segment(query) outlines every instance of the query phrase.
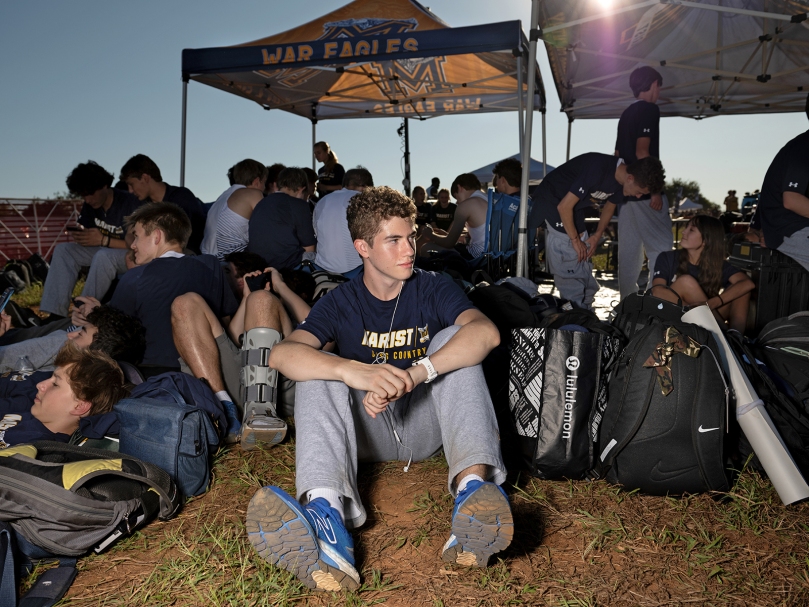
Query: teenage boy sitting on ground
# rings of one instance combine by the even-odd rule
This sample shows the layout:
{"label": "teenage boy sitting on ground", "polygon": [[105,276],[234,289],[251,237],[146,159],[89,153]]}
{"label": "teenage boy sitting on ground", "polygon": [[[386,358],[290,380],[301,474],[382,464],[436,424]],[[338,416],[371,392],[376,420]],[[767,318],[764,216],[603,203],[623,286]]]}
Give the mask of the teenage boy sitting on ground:
{"label": "teenage boy sitting on ground", "polygon": [[[533,238],[538,228],[546,227],[546,257],[549,270],[554,276],[555,285],[561,297],[590,310],[599,285],[592,274],[592,263],[589,261],[614,213],[617,205],[624,202],[624,197],[646,196],[661,192],[664,184],[665,174],[659,159],[647,156],[628,166],[620,158],[598,153],[587,153],[572,159],[550,172],[532,193],[533,205],[528,223],[529,242]],[[600,208],[600,219],[595,232],[589,237],[584,220],[584,211],[595,206]]]}
{"label": "teenage boy sitting on ground", "polygon": [[[270,445],[279,443],[286,436],[287,424],[278,416],[292,416],[295,394],[295,383],[282,377],[268,367],[268,356],[273,346],[292,333],[293,325],[304,321],[311,308],[285,283],[278,270],[267,268],[263,271],[247,273],[244,277],[241,304],[229,323],[224,325],[199,294],[189,293],[177,297],[171,306],[173,335],[183,371],[207,381],[226,411],[230,411],[226,442],[233,443],[240,439],[243,450],[251,450],[260,442]],[[270,280],[262,290],[250,291],[247,279],[269,272]]]}
{"label": "teenage boy sitting on ground", "polygon": [[41,440],[67,442],[79,426],[79,420],[83,417],[109,412],[115,403],[127,395],[123,373],[115,362],[102,351],[78,348],[74,343],[68,343],[59,352],[55,361],[56,369],[51,377],[39,382],[27,395],[17,394],[13,397],[3,395],[0,400],[0,449],[15,445]]}
{"label": "teenage boy sitting on ground", "polygon": [[[211,255],[185,256],[182,251],[191,232],[191,224],[186,214],[176,205],[169,203],[152,203],[141,207],[128,218],[133,236],[132,248],[138,266],[124,274],[109,305],[137,318],[143,323],[146,333],[146,348],[140,369],[146,377],[169,371],[179,371],[178,354],[173,341],[171,323],[171,304],[178,296],[191,292],[199,294],[218,318],[229,318],[239,307],[224,276],[219,261]],[[92,305],[83,305],[83,311],[88,312]]]}
{"label": "teenage boy sitting on ground", "polygon": [[52,320],[67,316],[70,303],[70,297],[82,266],[91,266],[82,294],[100,299],[105,295],[116,275],[127,270],[125,259],[127,248],[124,219],[143,203],[130,193],[112,188],[113,176],[92,160],[75,167],[66,180],[67,189],[73,194],[82,198],[84,202],[77,223],[82,229],[71,232],[74,243],[59,243],[55,248],[47,279],[43,288],[40,310],[51,314]]}
{"label": "teenage boy sitting on ground", "polygon": [[[480,363],[499,342],[498,330],[482,313],[475,309],[453,283],[435,274],[414,269],[416,208],[412,201],[389,187],[369,188],[351,199],[347,212],[349,228],[365,270],[318,301],[303,324],[270,352],[270,366],[298,383],[295,407],[297,442],[296,467],[297,500],[275,486],[258,490],[247,509],[248,538],[263,558],[295,574],[306,586],[323,590],[356,589],[361,581],[354,565],[352,538],[346,529],[361,526],[367,518],[357,487],[357,461],[417,461],[430,457],[443,445],[449,465],[448,488],[456,497],[451,536],[443,548],[443,559],[461,564],[485,566],[490,556],[508,546],[514,533],[508,498],[498,485],[507,476],[500,452],[497,424]],[[331,342],[337,346],[339,358],[320,351]]]}
{"label": "teenage boy sitting on ground", "polygon": [[182,209],[188,216],[191,222],[192,230],[185,246],[194,253],[200,253],[200,246],[204,236],[206,220],[206,211],[203,204],[188,188],[169,185],[164,182],[159,168],[151,158],[142,154],[137,154],[128,160],[121,169],[119,179],[127,184],[129,191],[142,201],[173,203]]}
{"label": "teenage boy sitting on ground", "polygon": [[[141,361],[145,344],[143,326],[139,320],[106,305],[93,308],[85,318],[80,309],[74,310],[73,319],[77,328],[69,332],[59,330],[42,337],[31,339],[0,348],[0,372],[15,370],[20,356],[27,356],[35,371],[49,371],[53,368],[55,357],[66,341],[72,341],[77,347],[103,351],[114,359],[137,364]],[[4,312],[0,317],[0,335],[7,329],[11,320]],[[98,306],[97,299],[83,297],[79,300]]]}

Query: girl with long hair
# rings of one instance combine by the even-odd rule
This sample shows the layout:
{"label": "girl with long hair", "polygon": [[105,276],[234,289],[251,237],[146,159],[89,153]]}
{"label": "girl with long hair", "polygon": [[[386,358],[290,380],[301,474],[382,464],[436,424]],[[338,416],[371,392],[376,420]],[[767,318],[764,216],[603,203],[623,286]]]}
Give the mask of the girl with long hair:
{"label": "girl with long hair", "polygon": [[314,153],[315,159],[324,165],[318,171],[318,179],[317,190],[321,197],[322,197],[334,191],[342,189],[342,184],[345,173],[344,167],[338,163],[338,159],[335,153],[331,149],[328,143],[323,140],[314,144]]}
{"label": "girl with long hair", "polygon": [[687,306],[707,304],[721,324],[727,323],[728,328],[744,333],[747,320],[750,293],[755,285],[746,274],[725,260],[724,228],[718,219],[705,215],[697,215],[688,222],[683,232],[679,250],[664,252],[658,256],[655,266],[652,285],[652,295],[676,303],[678,298]]}

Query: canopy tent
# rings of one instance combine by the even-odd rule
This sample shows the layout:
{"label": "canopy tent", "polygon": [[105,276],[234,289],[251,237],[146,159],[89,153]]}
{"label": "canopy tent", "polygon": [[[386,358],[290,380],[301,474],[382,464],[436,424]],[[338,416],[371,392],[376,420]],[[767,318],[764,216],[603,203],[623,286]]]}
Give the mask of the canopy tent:
{"label": "canopy tent", "polygon": [[[519,20],[453,29],[415,0],[357,0],[301,26],[273,36],[233,46],[182,50],[183,106],[181,160],[181,184],[184,180],[187,86],[191,79],[252,100],[268,110],[280,109],[311,119],[314,144],[317,120],[343,118],[397,117],[425,119],[445,115],[519,110],[519,137],[523,158],[529,158],[533,109],[543,112],[543,162],[546,157],[544,131],[545,95],[536,61],[536,38],[525,39]],[[537,9],[534,1],[532,24],[536,23]],[[528,208],[523,199],[521,214]],[[405,166],[410,166],[406,149]]]}
{"label": "canopy tent", "polygon": [[699,119],[721,115],[804,111],[809,82],[809,24],[806,20],[809,4],[801,0],[613,0],[542,0],[540,25],[562,109],[570,119],[617,118],[633,99],[628,83],[629,73],[643,65],[653,66],[664,78],[658,103],[662,116],[684,116]]}
{"label": "canopy tent", "polygon": [[679,203],[678,208],[680,211],[687,210],[703,209],[703,206],[701,204],[691,200],[691,199],[687,197]]}
{"label": "canopy tent", "polygon": [[[556,167],[550,166],[546,166],[544,163],[531,158],[529,166],[529,181],[534,182],[540,182],[548,172],[552,171]],[[499,160],[470,172],[476,176],[482,183],[490,183],[492,180],[492,175],[494,167]],[[509,157],[513,159],[521,160],[521,155],[519,153]]]}

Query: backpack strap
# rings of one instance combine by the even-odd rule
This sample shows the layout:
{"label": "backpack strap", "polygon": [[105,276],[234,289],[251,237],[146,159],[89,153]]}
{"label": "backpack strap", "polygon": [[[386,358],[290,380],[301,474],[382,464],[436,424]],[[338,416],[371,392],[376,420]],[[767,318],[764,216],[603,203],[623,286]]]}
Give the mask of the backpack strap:
{"label": "backpack strap", "polygon": [[77,574],[76,559],[61,559],[58,567],[49,569],[39,576],[33,586],[20,600],[17,607],[51,607],[61,600],[72,584]]}
{"label": "backpack strap", "polygon": [[17,592],[17,580],[15,562],[11,534],[13,529],[6,523],[0,520],[0,605],[14,607],[17,603],[16,590]]}

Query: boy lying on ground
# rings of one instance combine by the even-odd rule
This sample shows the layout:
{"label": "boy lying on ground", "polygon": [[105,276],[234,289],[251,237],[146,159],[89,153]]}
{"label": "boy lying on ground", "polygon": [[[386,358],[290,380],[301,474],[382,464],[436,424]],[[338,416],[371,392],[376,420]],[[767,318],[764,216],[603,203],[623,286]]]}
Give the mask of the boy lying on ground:
{"label": "boy lying on ground", "polygon": [[[0,372],[12,371],[17,369],[16,365],[20,357],[26,356],[35,371],[52,371],[57,353],[67,341],[71,341],[80,348],[88,348],[105,352],[115,360],[138,364],[142,358],[145,345],[144,336],[144,329],[140,321],[116,309],[105,305],[92,309],[85,318],[80,308],[73,313],[73,325],[79,327],[72,331],[57,330],[45,336],[27,340],[6,346],[0,347]],[[0,336],[8,329],[10,319],[4,312],[0,317]],[[98,302],[94,298],[84,297],[78,299],[95,306]]]}
{"label": "boy lying on ground", "polygon": [[[297,500],[277,487],[263,487],[251,500],[247,514],[248,538],[264,559],[295,574],[309,588],[324,590],[356,589],[361,582],[354,564],[353,541],[347,529],[361,526],[367,518],[357,487],[357,462],[418,461],[429,457],[443,446],[449,465],[448,489],[457,496],[452,517],[452,534],[442,550],[445,561],[485,567],[490,556],[506,548],[513,537],[513,521],[508,499],[499,486],[507,477],[500,450],[497,424],[480,363],[499,342],[498,330],[453,283],[435,274],[414,270],[416,206],[410,199],[388,187],[369,188],[352,198],[347,210],[349,229],[365,270],[318,301],[302,325],[270,352],[270,367],[301,383],[296,387],[295,418],[297,438],[296,470]],[[333,341],[341,356],[321,351]]]}
{"label": "boy lying on ground", "polygon": [[64,345],[56,357],[55,363],[56,369],[51,377],[38,382],[35,387],[26,382],[28,390],[12,388],[10,384],[4,385],[3,395],[0,399],[0,448],[41,440],[67,442],[74,431],[78,429],[80,418],[111,411],[114,404],[128,394],[123,373],[115,362],[106,354],[97,350],[81,349],[71,342]]}

